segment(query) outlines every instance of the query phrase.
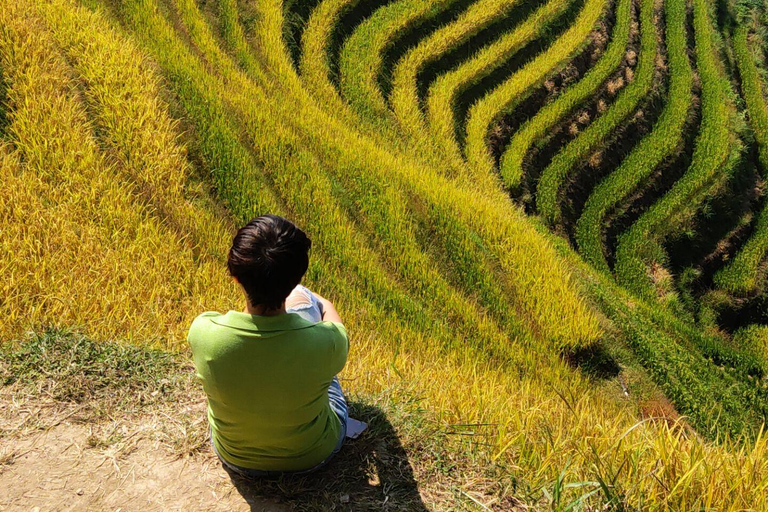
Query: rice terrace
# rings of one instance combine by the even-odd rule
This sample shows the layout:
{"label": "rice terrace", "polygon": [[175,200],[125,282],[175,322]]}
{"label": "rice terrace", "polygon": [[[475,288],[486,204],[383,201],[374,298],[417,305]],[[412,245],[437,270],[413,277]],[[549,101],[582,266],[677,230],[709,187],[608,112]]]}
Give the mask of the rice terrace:
{"label": "rice terrace", "polygon": [[[0,0],[0,510],[41,510],[768,511],[768,5],[761,0]],[[340,377],[353,414],[371,427],[316,474],[250,483],[228,476],[211,450],[203,388],[196,379],[186,338],[192,320],[204,311],[242,310],[242,294],[227,273],[227,252],[237,227],[266,212],[290,218],[312,238],[311,261],[302,283],[334,301],[349,332],[350,352]]]}

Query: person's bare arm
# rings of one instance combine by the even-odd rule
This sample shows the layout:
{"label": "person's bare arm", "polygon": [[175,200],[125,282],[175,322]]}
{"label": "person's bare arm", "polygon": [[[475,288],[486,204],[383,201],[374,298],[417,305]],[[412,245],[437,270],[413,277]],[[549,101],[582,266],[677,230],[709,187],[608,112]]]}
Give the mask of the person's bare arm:
{"label": "person's bare arm", "polygon": [[323,297],[313,292],[314,294],[322,305],[323,312],[322,317],[323,321],[330,321],[334,322],[343,323],[342,320],[337,311],[332,303]]}

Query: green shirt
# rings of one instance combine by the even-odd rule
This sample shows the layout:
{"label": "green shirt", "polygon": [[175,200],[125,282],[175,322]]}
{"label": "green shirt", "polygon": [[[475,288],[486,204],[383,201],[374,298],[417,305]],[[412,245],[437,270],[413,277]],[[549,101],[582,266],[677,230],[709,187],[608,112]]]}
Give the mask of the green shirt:
{"label": "green shirt", "polygon": [[188,335],[198,376],[202,381],[208,400],[208,417],[216,450],[225,460],[240,467],[271,471],[293,471],[309,469],[327,458],[336,446],[342,431],[341,422],[329,405],[328,389],[332,379],[345,365],[349,346],[346,331],[342,324],[333,322],[312,323],[292,313],[269,316],[259,316],[233,311],[223,314],[212,312],[203,313],[194,320]]}

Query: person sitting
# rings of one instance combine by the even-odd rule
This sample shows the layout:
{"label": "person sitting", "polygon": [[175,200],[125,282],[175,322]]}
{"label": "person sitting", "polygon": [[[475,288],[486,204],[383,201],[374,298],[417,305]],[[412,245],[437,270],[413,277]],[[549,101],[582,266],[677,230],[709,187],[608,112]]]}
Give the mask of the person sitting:
{"label": "person sitting", "polygon": [[197,375],[202,381],[208,402],[208,417],[214,451],[228,469],[246,477],[313,471],[326,464],[341,448],[345,438],[348,419],[347,403],[337,376],[346,364],[349,347],[347,332],[333,304],[300,284],[308,268],[311,242],[305,233],[288,220],[272,214],[255,218],[237,232],[228,255],[228,271],[245,292],[245,311],[204,312],[193,321],[187,338],[192,350]]}

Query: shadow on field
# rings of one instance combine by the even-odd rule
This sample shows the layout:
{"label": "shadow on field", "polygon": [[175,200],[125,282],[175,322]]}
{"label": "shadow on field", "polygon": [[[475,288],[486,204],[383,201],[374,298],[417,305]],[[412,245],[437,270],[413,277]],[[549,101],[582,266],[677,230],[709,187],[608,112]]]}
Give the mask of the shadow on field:
{"label": "shadow on field", "polygon": [[621,373],[621,368],[617,361],[602,344],[598,344],[587,347],[577,348],[569,351],[564,354],[564,359],[567,364],[574,368],[578,368],[584,375],[597,379],[609,379],[617,377]]}
{"label": "shadow on field", "polygon": [[428,510],[422,502],[409,460],[392,426],[380,408],[358,402],[350,402],[350,415],[368,423],[370,427],[356,440],[347,439],[341,450],[328,465],[312,474],[297,476],[285,475],[273,478],[247,479],[225,468],[237,490],[251,507],[251,511],[261,511],[260,500],[269,499],[284,503],[299,511],[314,511],[337,510],[362,511],[386,509],[419,512]]}

